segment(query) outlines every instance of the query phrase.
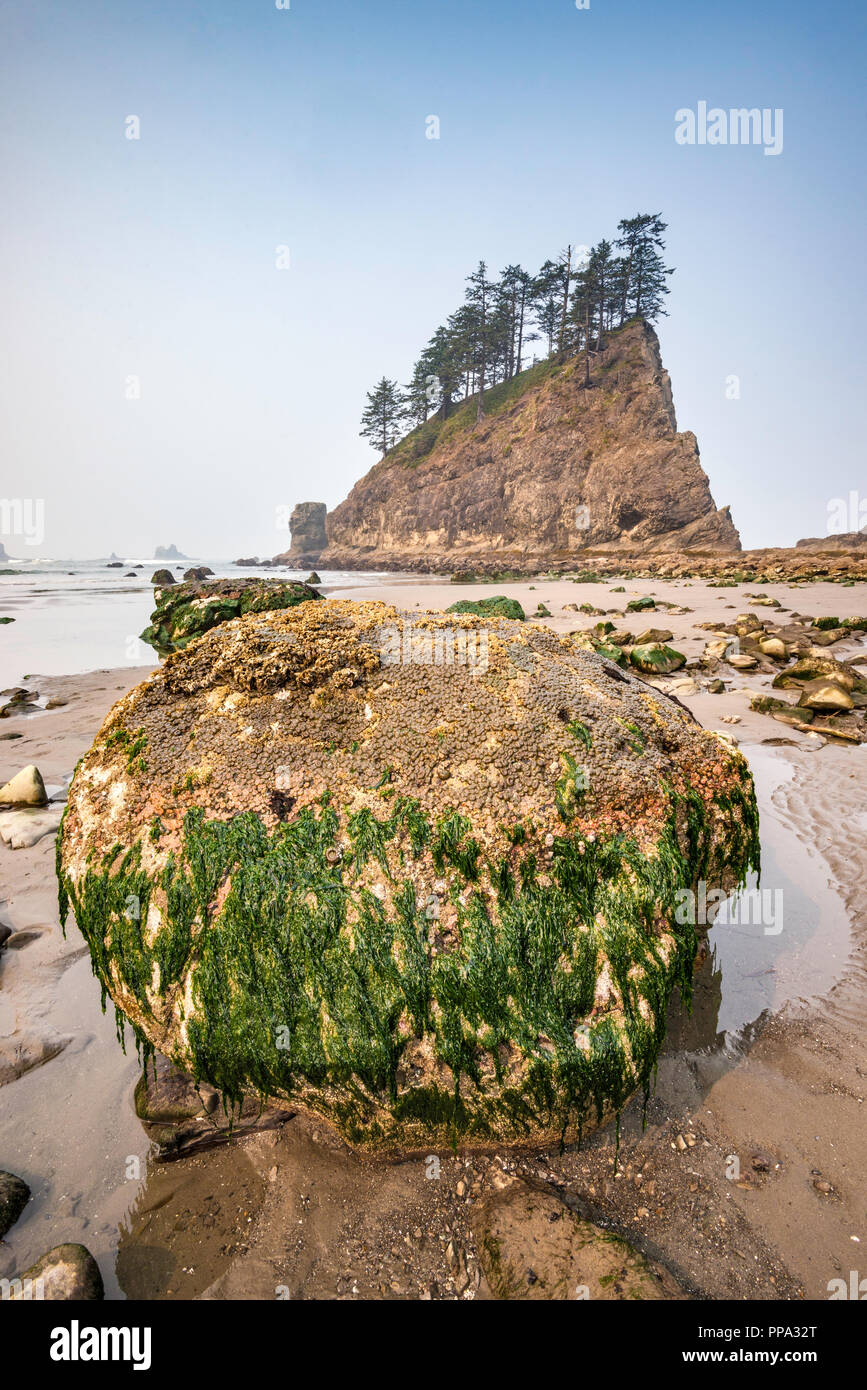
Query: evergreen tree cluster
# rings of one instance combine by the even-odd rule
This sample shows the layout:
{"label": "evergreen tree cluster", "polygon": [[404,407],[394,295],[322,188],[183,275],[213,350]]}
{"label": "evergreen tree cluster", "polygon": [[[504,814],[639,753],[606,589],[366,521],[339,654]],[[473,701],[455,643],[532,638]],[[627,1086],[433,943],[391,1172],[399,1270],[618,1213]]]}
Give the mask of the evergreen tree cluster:
{"label": "evergreen tree cluster", "polygon": [[519,265],[508,265],[496,280],[490,278],[484,260],[467,279],[464,302],[438,327],[415,363],[410,382],[404,387],[384,376],[368,394],[360,432],[384,456],[408,430],[423,424],[435,414],[445,419],[457,402],[476,398],[478,420],[484,414],[484,391],[521,373],[531,343],[542,342],[546,357],[562,361],[583,353],[585,385],[591,385],[591,358],[604,350],[606,333],[635,317],[651,323],[666,312],[664,302],[672,269],[665,266],[663,234],[667,225],[658,214],[639,214],[619,222],[614,243],[604,239],[582,255],[571,245],[532,275]]}

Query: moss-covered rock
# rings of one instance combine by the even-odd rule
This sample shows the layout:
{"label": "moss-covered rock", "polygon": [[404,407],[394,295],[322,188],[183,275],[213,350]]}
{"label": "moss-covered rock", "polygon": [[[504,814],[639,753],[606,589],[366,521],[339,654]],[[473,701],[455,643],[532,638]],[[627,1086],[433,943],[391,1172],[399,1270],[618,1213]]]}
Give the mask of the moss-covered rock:
{"label": "moss-covered rock", "polygon": [[161,657],[182,649],[211,629],[221,623],[250,612],[282,610],[307,601],[320,599],[321,595],[308,584],[291,581],[252,578],[239,580],[225,579],[207,583],[192,581],[157,590],[157,606],[151,616],[151,623],[141,634],[142,639],[154,648]]}
{"label": "moss-covered rock", "polygon": [[114,707],[76,772],[58,844],[61,920],[71,904],[104,990],[143,1042],[238,1105],[245,1094],[282,1099],[328,1118],[353,1145],[406,1152],[449,1146],[552,1145],[616,1114],[634,1090],[649,1089],[675,984],[688,999],[696,944],[694,927],[677,923],[676,894],[701,878],[732,888],[758,859],[757,818],[751,778],[744,759],[662,694],[597,656],[585,639],[498,618],[401,612],[384,604],[324,601],[225,622],[158,670]]}
{"label": "moss-covered rock", "polygon": [[685,665],[686,658],[680,653],[660,642],[652,642],[641,645],[636,645],[630,650],[629,660],[639,670],[647,674],[666,675]]}
{"label": "moss-covered rock", "polygon": [[817,679],[826,678],[834,681],[848,691],[863,693],[867,690],[867,680],[855,671],[850,665],[836,661],[833,657],[825,657],[813,649],[790,666],[776,675],[772,683],[775,689],[802,688]]}
{"label": "moss-covered rock", "polygon": [[523,608],[519,601],[503,596],[493,596],[479,600],[461,600],[450,606],[445,612],[457,614],[473,614],[482,617],[501,617],[524,622],[526,616]]}

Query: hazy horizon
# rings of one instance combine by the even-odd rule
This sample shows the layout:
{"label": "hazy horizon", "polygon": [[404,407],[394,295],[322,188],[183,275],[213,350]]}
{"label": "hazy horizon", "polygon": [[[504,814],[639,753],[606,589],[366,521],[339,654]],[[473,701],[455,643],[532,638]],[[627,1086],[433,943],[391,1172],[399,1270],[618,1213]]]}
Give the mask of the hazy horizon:
{"label": "hazy horizon", "polygon": [[[867,496],[862,309],[864,15],[841,4],[735,2],[715,12],[676,2],[652,7],[638,0],[477,5],[294,0],[287,10],[265,0],[239,8],[223,0],[148,4],[7,0],[0,13],[3,50],[5,355],[0,380],[5,499],[45,499],[45,541],[33,546],[8,531],[0,536],[10,556],[144,558],[171,541],[192,558],[273,555],[289,545],[278,523],[299,500],[337,504],[378,457],[357,433],[366,393],[382,375],[406,382],[419,349],[463,298],[464,278],[483,257],[493,272],[514,261],[533,271],[568,243],[591,244],[638,210],[661,211],[668,224],[669,317],[657,325],[681,429],[695,432],[716,506],[729,505],[745,549],[825,534],[832,499]],[[706,106],[779,112],[779,146],[678,144],[676,113]],[[429,116],[439,117],[439,140],[427,139]]]}

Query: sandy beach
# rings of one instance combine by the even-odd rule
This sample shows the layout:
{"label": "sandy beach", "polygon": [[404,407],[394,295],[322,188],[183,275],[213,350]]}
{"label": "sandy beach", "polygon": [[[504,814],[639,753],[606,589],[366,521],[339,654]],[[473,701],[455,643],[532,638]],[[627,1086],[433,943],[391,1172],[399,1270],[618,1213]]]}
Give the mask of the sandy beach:
{"label": "sandy beach", "polygon": [[[98,1259],[109,1298],[490,1298],[471,1228],[478,1199],[522,1174],[553,1188],[579,1213],[629,1238],[630,1243],[667,1267],[690,1296],[730,1299],[827,1299],[829,1281],[857,1269],[866,1238],[861,1186],[867,1164],[863,1058],[867,1041],[866,919],[860,886],[867,828],[866,748],[803,732],[749,709],[749,697],[771,686],[769,674],[724,671],[728,689],[717,696],[705,690],[706,675],[698,670],[695,694],[677,694],[704,726],[734,736],[752,765],[761,814],[763,889],[781,894],[784,917],[769,930],[746,922],[712,927],[690,1018],[673,1005],[664,1055],[643,1129],[640,1099],[626,1105],[615,1169],[615,1134],[611,1125],[561,1154],[441,1155],[438,1181],[418,1159],[394,1164],[358,1157],[320,1121],[297,1114],[276,1127],[170,1163],[155,1162],[132,1102],[140,1066],[116,1041],[112,1007],[103,1016],[87,949],[71,920],[66,939],[61,935],[54,878],[54,834],[27,848],[0,845],[0,919],[14,930],[0,957],[0,1165],[25,1178],[34,1197],[0,1248],[0,1279],[25,1268],[52,1245],[80,1240]],[[588,628],[597,619],[565,608],[566,604],[618,610],[617,625],[628,600],[649,594],[690,612],[646,615],[673,633],[671,645],[693,662],[711,634],[696,625],[767,611],[748,606],[755,587],[715,588],[699,581],[607,580],[603,585],[539,580],[503,585],[402,582],[327,592],[327,596],[381,599],[406,610],[442,607],[499,593],[521,600],[530,621],[543,621],[557,632]],[[148,666],[42,678],[36,672],[27,684],[56,707],[0,722],[0,781],[35,762],[58,799],[106,713],[122,694],[146,677]],[[762,585],[787,613],[848,617],[864,614],[864,587]],[[867,648],[855,632],[832,648],[835,658],[857,659]],[[529,618],[541,600],[551,615]]]}

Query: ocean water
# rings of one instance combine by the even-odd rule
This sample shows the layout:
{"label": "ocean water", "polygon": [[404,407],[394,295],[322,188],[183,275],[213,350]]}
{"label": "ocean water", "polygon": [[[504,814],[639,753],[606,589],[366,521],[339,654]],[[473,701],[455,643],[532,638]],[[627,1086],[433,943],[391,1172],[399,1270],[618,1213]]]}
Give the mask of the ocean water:
{"label": "ocean water", "polygon": [[[119,569],[109,569],[105,560],[84,561],[52,560],[4,561],[0,567],[15,570],[15,574],[0,574],[0,617],[9,616],[15,621],[0,625],[0,690],[23,683],[25,678],[82,673],[95,670],[158,665],[157,654],[138,637],[149,621],[154,605],[151,577],[158,568],[171,568],[179,580],[190,565],[208,565],[217,577],[263,576],[305,580],[309,571],[239,567],[230,562],[203,558],[176,563],[132,558]],[[322,591],[351,588],[398,577],[381,573],[320,571]],[[134,578],[126,577],[135,565],[141,566]]]}

